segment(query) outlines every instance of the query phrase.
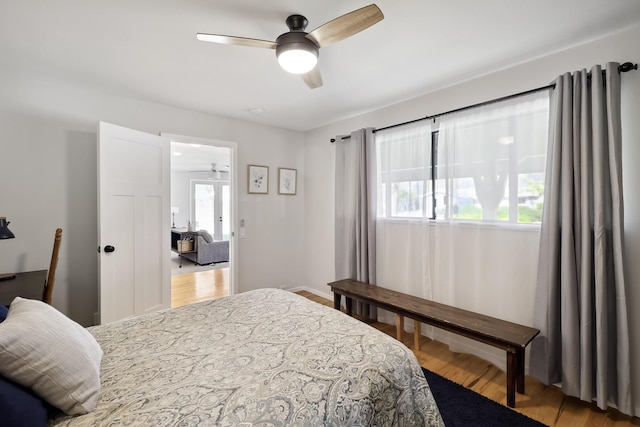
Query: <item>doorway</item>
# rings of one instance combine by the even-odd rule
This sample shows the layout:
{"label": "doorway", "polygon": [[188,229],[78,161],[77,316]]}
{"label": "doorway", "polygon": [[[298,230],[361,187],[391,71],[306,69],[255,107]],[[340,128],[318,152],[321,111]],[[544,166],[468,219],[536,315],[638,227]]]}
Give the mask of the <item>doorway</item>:
{"label": "doorway", "polygon": [[[172,239],[171,262],[171,307],[223,297],[234,293],[236,272],[235,261],[236,248],[234,243],[235,213],[237,208],[236,175],[235,171],[236,143],[175,135],[163,135],[169,137],[171,156],[171,231]],[[187,240],[186,245],[179,248],[176,239]]]}

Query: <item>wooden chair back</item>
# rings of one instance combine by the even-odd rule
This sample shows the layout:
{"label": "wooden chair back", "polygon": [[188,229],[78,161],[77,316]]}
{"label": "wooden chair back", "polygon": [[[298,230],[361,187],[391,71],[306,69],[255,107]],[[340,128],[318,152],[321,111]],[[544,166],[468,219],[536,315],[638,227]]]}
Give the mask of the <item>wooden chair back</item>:
{"label": "wooden chair back", "polygon": [[55,281],[55,275],[57,267],[58,261],[58,256],[61,243],[62,229],[58,228],[55,233],[55,237],[54,241],[51,261],[48,273],[47,281],[46,281],[43,294],[43,301],[48,304],[51,304],[52,296],[53,289]]}

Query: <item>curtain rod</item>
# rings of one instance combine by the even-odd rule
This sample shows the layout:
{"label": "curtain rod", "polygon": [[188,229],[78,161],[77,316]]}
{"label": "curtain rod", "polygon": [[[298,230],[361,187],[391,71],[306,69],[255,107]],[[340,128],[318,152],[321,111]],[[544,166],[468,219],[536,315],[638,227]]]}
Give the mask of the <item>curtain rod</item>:
{"label": "curtain rod", "polygon": [[[433,115],[427,116],[409,121],[383,127],[378,129],[374,129],[373,132],[381,131],[421,121],[425,120],[434,119],[441,116],[487,105],[507,100],[513,98],[530,94],[555,87],[555,83],[552,84],[518,93],[486,101],[440,113]],[[630,62],[626,62],[618,66],[618,70],[620,73],[638,69],[638,65]],[[341,137],[341,140],[350,139],[350,135]],[[332,143],[336,142],[335,138],[331,138],[330,142]],[[602,70],[603,76],[606,70]]]}

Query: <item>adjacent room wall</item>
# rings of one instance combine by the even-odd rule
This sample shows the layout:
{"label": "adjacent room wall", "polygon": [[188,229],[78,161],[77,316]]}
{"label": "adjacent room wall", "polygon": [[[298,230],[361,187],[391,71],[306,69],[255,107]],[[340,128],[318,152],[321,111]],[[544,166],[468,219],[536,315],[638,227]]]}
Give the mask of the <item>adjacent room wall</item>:
{"label": "adjacent room wall", "polygon": [[[398,104],[307,132],[305,144],[305,193],[305,284],[314,292],[331,298],[327,283],[334,280],[334,145],[329,142],[330,138],[364,127],[382,127],[440,113],[492,99],[544,86],[551,82],[560,74],[612,61],[625,62],[640,62],[640,52],[637,47],[637,42],[640,38],[640,27],[635,27],[593,42],[547,56],[427,94]],[[640,413],[640,313],[633,308],[640,306],[640,264],[634,261],[640,256],[640,193],[637,189],[637,184],[640,180],[640,92],[640,71],[633,71],[622,76],[623,100],[623,110],[625,226],[628,296],[630,311],[630,334],[632,342],[633,379],[636,413]],[[513,286],[535,286],[535,278],[529,278]],[[532,314],[527,315],[531,322]],[[530,294],[530,288],[524,295]]]}
{"label": "adjacent room wall", "polygon": [[[92,325],[98,305],[96,133],[98,121],[104,121],[154,134],[165,133],[237,142],[238,146],[238,218],[245,219],[247,237],[238,240],[238,268],[237,287],[239,291],[265,287],[297,287],[302,280],[303,188],[299,188],[297,196],[278,196],[276,187],[278,166],[298,169],[300,180],[303,175],[303,134],[166,106],[127,99],[115,93],[106,93],[99,88],[88,88],[31,70],[13,70],[9,63],[0,67],[0,151],[0,215],[8,218],[16,238],[0,242],[0,273],[48,269],[55,230],[58,226],[64,230],[53,300],[54,306],[81,324]],[[270,166],[270,189],[267,195],[247,195],[246,164],[261,164]]]}

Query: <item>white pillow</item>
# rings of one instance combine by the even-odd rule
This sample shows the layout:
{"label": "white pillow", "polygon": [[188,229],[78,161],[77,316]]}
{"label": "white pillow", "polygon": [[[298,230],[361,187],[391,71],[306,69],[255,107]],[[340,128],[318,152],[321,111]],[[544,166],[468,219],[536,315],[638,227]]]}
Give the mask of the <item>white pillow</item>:
{"label": "white pillow", "polygon": [[39,301],[16,297],[11,304],[6,320],[0,324],[0,372],[3,376],[31,389],[49,403],[70,415],[90,413],[95,407],[100,389],[99,369],[103,352],[96,340],[87,330],[49,305]]}

